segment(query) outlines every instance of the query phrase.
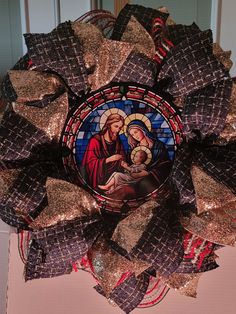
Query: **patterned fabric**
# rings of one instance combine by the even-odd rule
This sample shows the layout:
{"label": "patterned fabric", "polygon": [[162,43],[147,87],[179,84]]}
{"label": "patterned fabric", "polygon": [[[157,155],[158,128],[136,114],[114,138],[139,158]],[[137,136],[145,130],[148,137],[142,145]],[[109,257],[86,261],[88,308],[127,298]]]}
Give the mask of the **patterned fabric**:
{"label": "patterned fabric", "polygon": [[0,216],[2,220],[6,222],[12,226],[23,229],[28,229],[28,224],[34,220],[44,208],[47,204],[46,193],[46,188],[45,186],[47,177],[50,176],[58,178],[63,171],[56,163],[50,162],[45,162],[43,163],[36,163],[32,165],[22,169],[17,178],[13,184],[9,189],[6,195],[1,199],[0,210]]}
{"label": "patterned fabric", "polygon": [[134,82],[146,85],[151,87],[154,86],[157,72],[157,68],[155,62],[152,61],[148,58],[142,54],[132,52],[124,63],[123,65],[116,75],[113,79],[113,82]]}
{"label": "patterned fabric", "polygon": [[54,159],[58,155],[55,151],[56,146],[52,144],[50,139],[44,132],[37,128],[27,120],[13,111],[7,111],[4,115],[0,127],[0,168],[14,168],[23,166],[30,162],[37,162],[35,161]]}
{"label": "patterned fabric", "polygon": [[48,278],[68,274],[72,271],[72,264],[84,256],[92,245],[99,234],[102,224],[99,216],[94,216],[93,218],[77,219],[70,221],[65,221],[57,224],[57,225],[43,229],[37,232],[32,232],[32,242],[30,246],[27,261],[25,268],[25,281],[40,278]]}
{"label": "patterned fabric", "polygon": [[159,274],[164,275],[168,275],[175,271],[178,267],[183,257],[182,236],[182,232],[179,221],[178,222],[177,214],[174,210],[174,204],[170,202],[162,206],[155,209],[153,216],[135,247],[131,250],[130,255],[131,259],[136,258],[146,262],[151,265],[156,269]]}
{"label": "patterned fabric", "polygon": [[184,128],[183,131],[187,138],[191,138],[195,137],[194,131],[199,130],[201,138],[214,134],[218,135],[224,127],[226,117],[229,110],[231,93],[232,87],[232,79],[223,79],[212,84],[195,92],[188,95],[185,99],[185,103],[182,114],[182,120]]}
{"label": "patterned fabric", "polygon": [[214,253],[210,254],[212,255],[207,256],[207,258],[205,258],[201,265],[201,268],[198,268],[196,263],[193,263],[191,259],[186,259],[184,258],[179,267],[176,271],[176,273],[202,273],[208,271],[213,270],[219,267],[219,266],[213,258],[214,257]]}
{"label": "patterned fabric", "polygon": [[151,31],[153,19],[158,18],[162,18],[165,22],[169,14],[167,14],[151,8],[146,8],[142,6],[138,5],[133,5],[127,4],[120,12],[116,20],[116,21],[112,35],[112,39],[116,40],[120,40],[123,34],[132,15],[137,19],[140,24],[150,33]]}
{"label": "patterned fabric", "polygon": [[170,50],[174,47],[174,45],[171,40],[170,41],[165,31],[165,22],[162,18],[157,18],[153,20],[152,31],[151,30],[153,40],[154,40],[156,50],[155,52],[155,56],[154,58],[157,63],[161,64],[164,59],[167,55]]}
{"label": "patterned fabric", "polygon": [[198,33],[184,40],[173,49],[170,52],[164,62],[158,77],[159,80],[167,80],[169,83],[165,90],[175,97],[179,97],[183,95],[186,95],[215,82],[216,82],[225,77],[228,77],[227,71],[225,71],[224,66],[219,62],[215,58],[212,51],[212,35],[211,31],[207,31]]}
{"label": "patterned fabric", "polygon": [[175,273],[199,273],[207,271],[212,270],[218,267],[217,262],[216,264],[214,250],[216,249],[216,245],[213,243],[202,239],[190,233],[186,233],[184,239],[184,257],[181,263]]}
{"label": "patterned fabric", "polygon": [[25,70],[29,69],[32,63],[31,58],[30,60],[29,56],[27,52],[24,56],[19,59],[12,69],[13,70]]}
{"label": "patterned fabric", "polygon": [[192,158],[192,154],[187,144],[183,144],[177,151],[173,166],[171,175],[171,179],[178,193],[179,197],[179,202],[181,206],[182,204],[182,209],[184,210],[183,204],[195,204],[195,193],[190,170],[191,170]]}
{"label": "patterned fabric", "polygon": [[10,102],[12,102],[16,101],[17,97],[17,95],[14,89],[10,79],[9,74],[7,74],[4,78],[1,85],[1,91],[2,97],[6,100]]}
{"label": "patterned fabric", "polygon": [[37,70],[46,71],[51,71],[61,76],[72,91],[78,96],[83,91],[87,91],[87,77],[86,70],[83,59],[83,53],[78,39],[75,35],[70,23],[69,21],[61,24],[54,30],[50,33],[46,34],[24,34],[29,55],[32,60],[34,65]]}
{"label": "patterned fabric", "polygon": [[29,230],[28,223],[24,218],[24,217],[17,214],[16,213],[15,209],[12,207],[7,205],[6,202],[4,204],[4,200],[1,199],[0,206],[0,217],[5,223],[9,225],[23,230]]}
{"label": "patterned fabric", "polygon": [[236,167],[235,169],[236,161],[236,143],[231,143],[225,146],[215,146],[198,149],[196,151],[194,160],[198,166],[199,166],[207,173],[216,180],[224,184],[234,193],[236,193]]}
{"label": "patterned fabric", "polygon": [[224,184],[234,193],[236,193],[236,173],[235,169],[236,159],[236,143],[230,143],[225,146],[218,146],[216,145],[212,146],[208,144],[193,143],[191,146],[191,152],[186,143],[178,150],[173,167],[172,174],[172,181],[179,194],[179,200],[181,211],[188,215],[191,211],[196,212],[195,193],[190,171],[192,162],[193,162],[201,168],[214,179]]}
{"label": "patterned fabric", "polygon": [[[141,303],[148,288],[150,276],[144,272],[136,278],[135,275],[132,275],[113,290],[111,294],[109,295],[109,299],[111,300],[121,308],[125,313],[129,313],[133,310]],[[104,296],[104,292],[100,286],[95,286],[95,290]]]}
{"label": "patterned fabric", "polygon": [[187,39],[190,39],[194,34],[198,33],[202,32],[201,31],[198,26],[194,23],[192,25],[188,26],[180,24],[174,25],[167,25],[165,29],[167,37],[172,41],[174,45],[176,45]]}

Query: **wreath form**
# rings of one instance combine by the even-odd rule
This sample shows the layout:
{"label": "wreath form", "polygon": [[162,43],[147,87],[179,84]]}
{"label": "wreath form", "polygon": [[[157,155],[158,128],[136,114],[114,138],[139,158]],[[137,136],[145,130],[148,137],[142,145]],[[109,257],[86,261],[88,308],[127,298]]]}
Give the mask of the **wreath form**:
{"label": "wreath form", "polygon": [[[26,237],[26,250],[25,279],[47,278],[71,273],[74,268],[90,269],[98,282],[95,289],[127,313],[138,307],[152,306],[162,300],[170,286],[185,295],[196,296],[196,286],[201,273],[217,268],[215,251],[225,245],[235,245],[235,191],[236,187],[235,164],[236,156],[235,135],[232,129],[234,114],[233,84],[223,60],[224,52],[214,52],[211,31],[200,31],[196,25],[168,25],[168,13],[136,5],[126,5],[116,19],[107,11],[91,11],[75,23],[67,22],[61,24],[49,34],[25,34],[28,52],[8,73],[2,84],[2,95],[9,104],[1,122],[1,176],[4,185],[1,194],[0,216],[2,220],[30,235]],[[183,126],[183,140],[178,148],[163,199],[145,201],[139,208],[122,216],[101,210],[91,195],[80,187],[68,181],[61,160],[60,138],[70,108],[74,110],[85,94],[113,82],[135,83],[158,89],[180,107]],[[142,37],[141,45],[139,35],[141,31]]]}

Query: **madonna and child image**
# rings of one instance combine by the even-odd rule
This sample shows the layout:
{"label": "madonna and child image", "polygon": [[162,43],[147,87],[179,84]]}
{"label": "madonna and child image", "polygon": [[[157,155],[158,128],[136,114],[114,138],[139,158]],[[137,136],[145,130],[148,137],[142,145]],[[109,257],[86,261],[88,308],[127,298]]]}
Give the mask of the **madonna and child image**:
{"label": "madonna and child image", "polygon": [[[171,127],[170,119],[171,115],[166,112],[162,113],[159,109],[157,100],[155,106],[140,98],[143,93],[139,93],[139,99],[124,97],[117,99],[104,98],[103,94],[99,102],[97,98],[90,99],[92,109],[88,110],[82,121],[78,119],[79,115],[83,112],[83,107],[77,110],[72,116],[71,121],[67,122],[71,129],[66,134],[64,138],[65,143],[70,143],[72,138],[74,139],[73,156],[76,170],[83,184],[88,186],[95,194],[115,200],[127,200],[140,199],[148,196],[157,191],[160,186],[165,182],[170,172],[176,147],[176,137]],[[65,157],[64,159],[66,168],[68,168],[68,164]]]}

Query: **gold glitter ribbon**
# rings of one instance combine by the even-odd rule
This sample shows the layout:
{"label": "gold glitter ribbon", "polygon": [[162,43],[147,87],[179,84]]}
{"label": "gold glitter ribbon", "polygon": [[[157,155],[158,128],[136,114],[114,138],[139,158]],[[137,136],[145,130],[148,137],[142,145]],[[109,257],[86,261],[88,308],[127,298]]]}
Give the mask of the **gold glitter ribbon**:
{"label": "gold glitter ribbon", "polygon": [[18,169],[7,169],[5,170],[1,170],[0,173],[0,198],[1,198],[6,194],[8,190],[11,186],[12,184],[15,180],[20,172],[20,170]]}
{"label": "gold glitter ribbon", "polygon": [[173,273],[172,275],[167,278],[162,278],[163,281],[171,288],[177,290],[180,294],[196,298],[197,294],[197,290],[198,282],[202,274],[183,274]]}
{"label": "gold glitter ribbon", "polygon": [[153,59],[155,55],[155,46],[154,42],[152,38],[146,30],[137,20],[134,16],[131,16],[131,18],[128,23],[126,28],[121,38],[121,41],[128,42],[134,45],[134,50],[139,53],[141,53],[145,55],[151,59]]}
{"label": "gold glitter ribbon", "polygon": [[29,226],[35,229],[39,229],[51,226],[61,221],[70,220],[81,217],[91,215],[98,212],[97,204],[94,198],[88,193],[83,189],[77,186],[66,181],[56,179],[52,178],[48,178],[46,184],[47,195],[48,201],[48,205],[40,214]]}
{"label": "gold glitter ribbon", "polygon": [[91,70],[92,71],[96,65],[96,60],[97,52],[100,48],[100,47],[103,43],[104,38],[102,33],[95,25],[86,23],[82,23],[78,21],[76,21],[72,23],[72,27],[76,36],[78,37],[83,48],[84,60],[86,68]]}
{"label": "gold glitter ribbon", "polygon": [[101,46],[99,51],[97,52],[97,56],[96,67],[95,72],[89,76],[89,81],[92,90],[96,90],[110,83],[122,66],[135,46],[129,43],[110,40],[104,39],[103,45]]}
{"label": "gold glitter ribbon", "polygon": [[112,239],[114,241],[129,253],[136,244],[145,230],[147,225],[150,221],[153,215],[152,210],[158,206],[158,203],[154,201],[148,201],[142,205],[132,213],[126,218],[121,221],[117,226],[113,234]]}
{"label": "gold glitter ribbon", "polygon": [[218,43],[214,43],[213,46],[213,53],[218,60],[219,61],[224,65],[227,71],[229,71],[231,68],[233,64],[232,60],[230,59],[231,55],[231,51],[224,51]]}
{"label": "gold glitter ribbon", "polygon": [[191,170],[191,173],[196,195],[196,199],[198,211],[198,215],[194,214],[189,218],[189,217],[182,218],[182,224],[184,228],[202,238],[215,243],[225,245],[234,245],[236,240],[236,229],[233,223],[233,215],[226,209],[229,208],[236,216],[236,196],[224,185],[217,182],[209,176],[201,169],[194,165]]}
{"label": "gold glitter ribbon", "polygon": [[8,72],[11,82],[16,93],[17,97],[16,101],[22,103],[31,101],[42,100],[44,96],[48,95],[52,95],[56,93],[58,89],[62,87],[63,85],[58,76],[51,74],[36,71],[18,70],[12,70]]}
{"label": "gold glitter ribbon", "polygon": [[131,262],[114,251],[109,246],[105,240],[100,238],[93,246],[88,255],[90,259],[93,267],[93,271],[107,297],[114,288],[124,273],[127,273],[130,268],[131,270]]}
{"label": "gold glitter ribbon", "polygon": [[229,112],[226,118],[226,122],[225,126],[223,130],[219,135],[219,139],[217,139],[216,143],[223,144],[224,144],[231,141],[235,141],[236,139],[236,85],[234,82],[233,84],[231,98],[230,103],[230,107]]}
{"label": "gold glitter ribbon", "polygon": [[129,275],[135,273],[136,277],[151,266],[138,260],[131,261],[125,258],[112,249],[106,241],[100,237],[92,247],[88,254],[89,258],[91,261],[93,269],[92,269],[95,276],[99,282],[105,293],[108,298],[111,292],[118,284],[123,275]]}
{"label": "gold glitter ribbon", "polygon": [[59,142],[62,130],[64,126],[68,112],[68,97],[66,92],[57,98],[47,106],[43,108],[34,107],[19,103],[15,103],[13,106],[15,112],[21,115],[38,128],[44,131],[49,137],[52,140]]}

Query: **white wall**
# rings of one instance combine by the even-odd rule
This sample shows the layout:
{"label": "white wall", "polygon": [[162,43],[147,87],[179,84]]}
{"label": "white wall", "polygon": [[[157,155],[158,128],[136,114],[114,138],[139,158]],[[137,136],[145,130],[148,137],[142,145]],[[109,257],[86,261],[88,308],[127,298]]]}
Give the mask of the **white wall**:
{"label": "white wall", "polygon": [[22,56],[22,47],[21,43],[22,39],[20,8],[19,1],[17,0],[0,0],[0,82],[3,77],[8,69]]}
{"label": "white wall", "polygon": [[61,22],[63,22],[67,20],[71,20],[73,21],[75,20],[83,14],[89,11],[90,9],[90,1],[76,0],[61,0],[60,3],[60,8]]}
{"label": "white wall", "polygon": [[6,312],[6,304],[7,290],[8,270],[8,261],[9,241],[9,232],[10,228],[4,223],[0,220],[0,314],[5,314]]}
{"label": "white wall", "polygon": [[28,31],[32,33],[45,33],[49,32],[54,28],[56,24],[55,17],[55,1],[53,0],[28,0],[28,11],[29,23],[29,27]]}
{"label": "white wall", "polygon": [[232,60],[234,63],[234,65],[231,71],[231,76],[236,76],[236,23],[236,19],[235,15],[236,11],[236,1],[234,0],[222,0],[221,16],[220,27],[220,31],[219,35],[220,37],[220,43],[223,49],[226,50],[232,50]]}
{"label": "white wall", "polygon": [[85,1],[81,0],[24,0],[20,0],[21,4],[22,24],[23,32],[32,32],[30,33],[38,32],[36,33],[45,32],[50,32],[58,23],[63,22],[67,20],[74,20],[76,19],[86,12],[90,10],[90,1],[88,0]]}

